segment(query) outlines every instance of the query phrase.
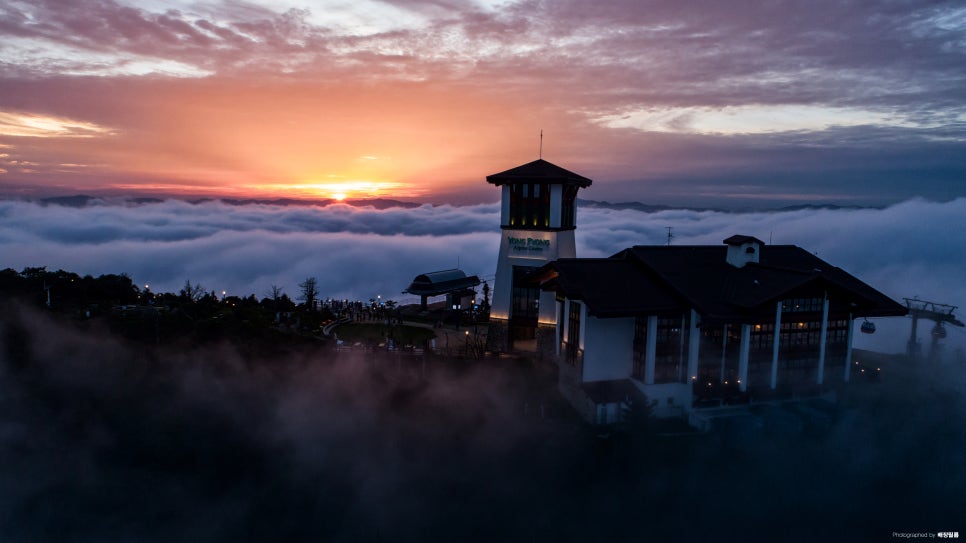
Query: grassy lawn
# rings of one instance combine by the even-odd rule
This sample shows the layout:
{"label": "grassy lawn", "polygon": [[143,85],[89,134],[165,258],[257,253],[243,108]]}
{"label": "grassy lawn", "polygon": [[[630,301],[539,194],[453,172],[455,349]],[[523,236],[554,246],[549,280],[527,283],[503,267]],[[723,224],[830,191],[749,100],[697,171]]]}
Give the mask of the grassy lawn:
{"label": "grassy lawn", "polygon": [[[377,344],[385,341],[385,335],[388,330],[385,325],[378,323],[351,323],[337,327],[334,331],[340,339],[349,343],[359,342],[373,344]],[[400,325],[395,325],[392,330],[392,336],[400,346],[410,344],[420,346],[426,341],[436,336],[431,329],[419,327]]]}

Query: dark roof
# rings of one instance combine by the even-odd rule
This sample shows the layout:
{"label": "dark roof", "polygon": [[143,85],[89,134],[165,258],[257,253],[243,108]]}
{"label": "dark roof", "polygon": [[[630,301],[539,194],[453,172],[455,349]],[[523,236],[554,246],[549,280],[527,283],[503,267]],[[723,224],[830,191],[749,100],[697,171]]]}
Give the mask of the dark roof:
{"label": "dark roof", "polygon": [[562,259],[542,267],[542,288],[559,291],[568,298],[585,301],[591,315],[602,317],[614,317],[679,311],[691,307],[700,313],[704,322],[747,322],[774,313],[776,301],[829,291],[840,313],[847,310],[857,317],[905,315],[907,309],[860,280],[799,247],[787,245],[769,246],[760,251],[758,263],[750,262],[739,268],[726,262],[727,246],[714,246],[635,246],[605,259]]}
{"label": "dark roof", "polygon": [[905,315],[905,308],[853,276],[797,246],[785,245],[772,246],[761,249],[758,263],[749,263],[742,267],[734,267],[726,262],[726,246],[636,246],[626,251],[664,280],[667,285],[687,299],[699,312],[712,318],[728,319],[759,310],[774,311],[773,304],[811,286],[816,289],[833,290],[853,304],[855,316],[882,316]]}
{"label": "dark roof", "polygon": [[743,244],[751,242],[756,243],[760,245],[764,245],[764,242],[754,237],[745,235],[734,235],[726,239],[722,242],[727,245],[734,245],[739,246]]}
{"label": "dark roof", "polygon": [[585,188],[592,184],[592,180],[567,170],[542,159],[538,160],[495,174],[486,177],[487,182],[498,186],[506,184],[531,183],[535,182],[574,185]]}
{"label": "dark roof", "polygon": [[417,275],[404,292],[409,294],[431,296],[446,294],[470,288],[479,285],[481,281],[476,275],[468,276],[460,269],[450,269]]}
{"label": "dark roof", "polygon": [[584,302],[590,315],[600,317],[612,317],[631,316],[643,312],[655,313],[674,312],[684,307],[681,300],[677,299],[658,282],[652,281],[643,276],[639,265],[631,260],[611,258],[581,259],[568,258],[549,263],[531,275],[550,278],[541,285],[546,290],[555,290],[572,299]]}

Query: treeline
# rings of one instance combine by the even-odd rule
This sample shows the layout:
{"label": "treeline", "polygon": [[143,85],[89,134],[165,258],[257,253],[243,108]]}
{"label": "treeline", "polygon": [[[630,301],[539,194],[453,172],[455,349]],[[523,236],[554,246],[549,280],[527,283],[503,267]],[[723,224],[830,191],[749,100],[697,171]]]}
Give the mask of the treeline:
{"label": "treeline", "polygon": [[80,320],[106,320],[112,330],[132,339],[148,343],[170,342],[181,339],[200,342],[218,339],[231,339],[243,342],[272,341],[297,337],[304,339],[319,338],[321,324],[334,317],[326,308],[319,309],[312,298],[307,303],[297,304],[278,287],[273,285],[269,295],[260,299],[253,294],[246,297],[219,295],[187,280],[179,293],[153,292],[148,285],[140,288],[127,274],[81,275],[63,270],[49,271],[44,267],[29,267],[19,272],[10,268],[0,271],[0,293],[4,301],[16,300],[29,305],[46,307],[54,313]]}

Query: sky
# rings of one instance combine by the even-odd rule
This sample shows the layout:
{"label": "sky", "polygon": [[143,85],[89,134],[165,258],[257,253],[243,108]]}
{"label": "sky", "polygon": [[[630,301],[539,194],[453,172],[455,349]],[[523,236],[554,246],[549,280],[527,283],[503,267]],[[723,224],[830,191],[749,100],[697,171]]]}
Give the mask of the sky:
{"label": "sky", "polygon": [[966,195],[966,6],[961,1],[799,2],[628,0],[579,1],[399,0],[245,2],[237,1],[6,0],[0,4],[0,195],[19,197],[76,194],[128,194],[321,198],[389,197],[437,203],[488,203],[498,198],[484,177],[540,157],[596,180],[587,198],[727,208],[757,208],[808,202],[884,206],[917,197],[943,202]]}
{"label": "sky", "polygon": [[[178,292],[187,280],[217,294],[268,297],[274,284],[295,300],[299,294],[298,284],[308,277],[316,277],[321,298],[364,300],[378,297],[406,304],[419,300],[401,292],[421,273],[458,267],[493,284],[501,235],[499,204],[450,205],[379,209],[338,204],[325,206],[247,204],[234,206],[217,200],[194,204],[172,199],[147,204],[96,200],[81,208],[12,200],[0,201],[0,267],[22,268],[38,266],[94,275],[126,272],[141,289],[148,285],[153,292]],[[966,299],[966,286],[962,282],[966,253],[966,197],[946,202],[913,199],[881,209],[806,209],[748,212],[678,209],[647,213],[631,209],[580,207],[575,238],[579,257],[607,257],[633,245],[666,244],[667,227],[671,227],[675,245],[718,245],[733,234],[753,235],[769,244],[798,245],[850,273],[902,304],[905,297],[958,306],[956,313],[962,320]],[[856,347],[903,353],[911,329],[908,318],[876,319],[878,331],[875,335],[856,334]],[[946,343],[948,352],[966,348],[965,329],[949,327]],[[920,339],[928,343],[930,326],[920,326]]]}

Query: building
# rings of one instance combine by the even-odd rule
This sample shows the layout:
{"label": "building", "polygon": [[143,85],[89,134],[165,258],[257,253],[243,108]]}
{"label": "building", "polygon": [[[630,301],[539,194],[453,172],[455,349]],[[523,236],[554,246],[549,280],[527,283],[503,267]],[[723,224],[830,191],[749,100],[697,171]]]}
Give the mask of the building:
{"label": "building", "polygon": [[446,309],[459,310],[469,306],[476,295],[474,288],[482,282],[476,275],[468,276],[461,269],[449,269],[417,275],[403,293],[420,296],[420,310],[426,310],[428,298],[440,296],[446,296]]}
{"label": "building", "polygon": [[558,259],[576,257],[574,233],[576,226],[576,197],[579,189],[589,187],[593,181],[544,160],[540,159],[487,177],[487,182],[502,188],[501,226],[502,236],[491,305],[487,349],[493,351],[535,351],[541,342],[553,347],[556,322],[553,292],[541,292],[537,286],[524,282],[524,278],[533,270]]}
{"label": "building", "polygon": [[554,349],[541,353],[558,364],[560,390],[590,422],[614,423],[635,395],[646,402],[655,416],[692,416],[703,408],[768,399],[814,396],[843,385],[852,377],[851,351],[855,319],[904,315],[907,309],[853,276],[795,245],[767,245],[754,237],[734,235],[718,246],[634,246],[607,258],[562,258],[545,264],[525,281],[552,297],[555,329]]}
{"label": "building", "polygon": [[690,416],[704,408],[769,399],[814,396],[843,385],[852,378],[851,350],[855,319],[906,315],[906,308],[844,271],[795,246],[770,246],[751,236],[733,235],[717,246],[634,246],[607,258],[575,258],[576,194],[593,181],[541,159],[488,177],[487,182],[502,188],[501,226],[502,234],[487,339],[487,350],[526,352],[558,364],[560,391],[588,421],[612,424],[633,401],[643,400],[657,417]]}

